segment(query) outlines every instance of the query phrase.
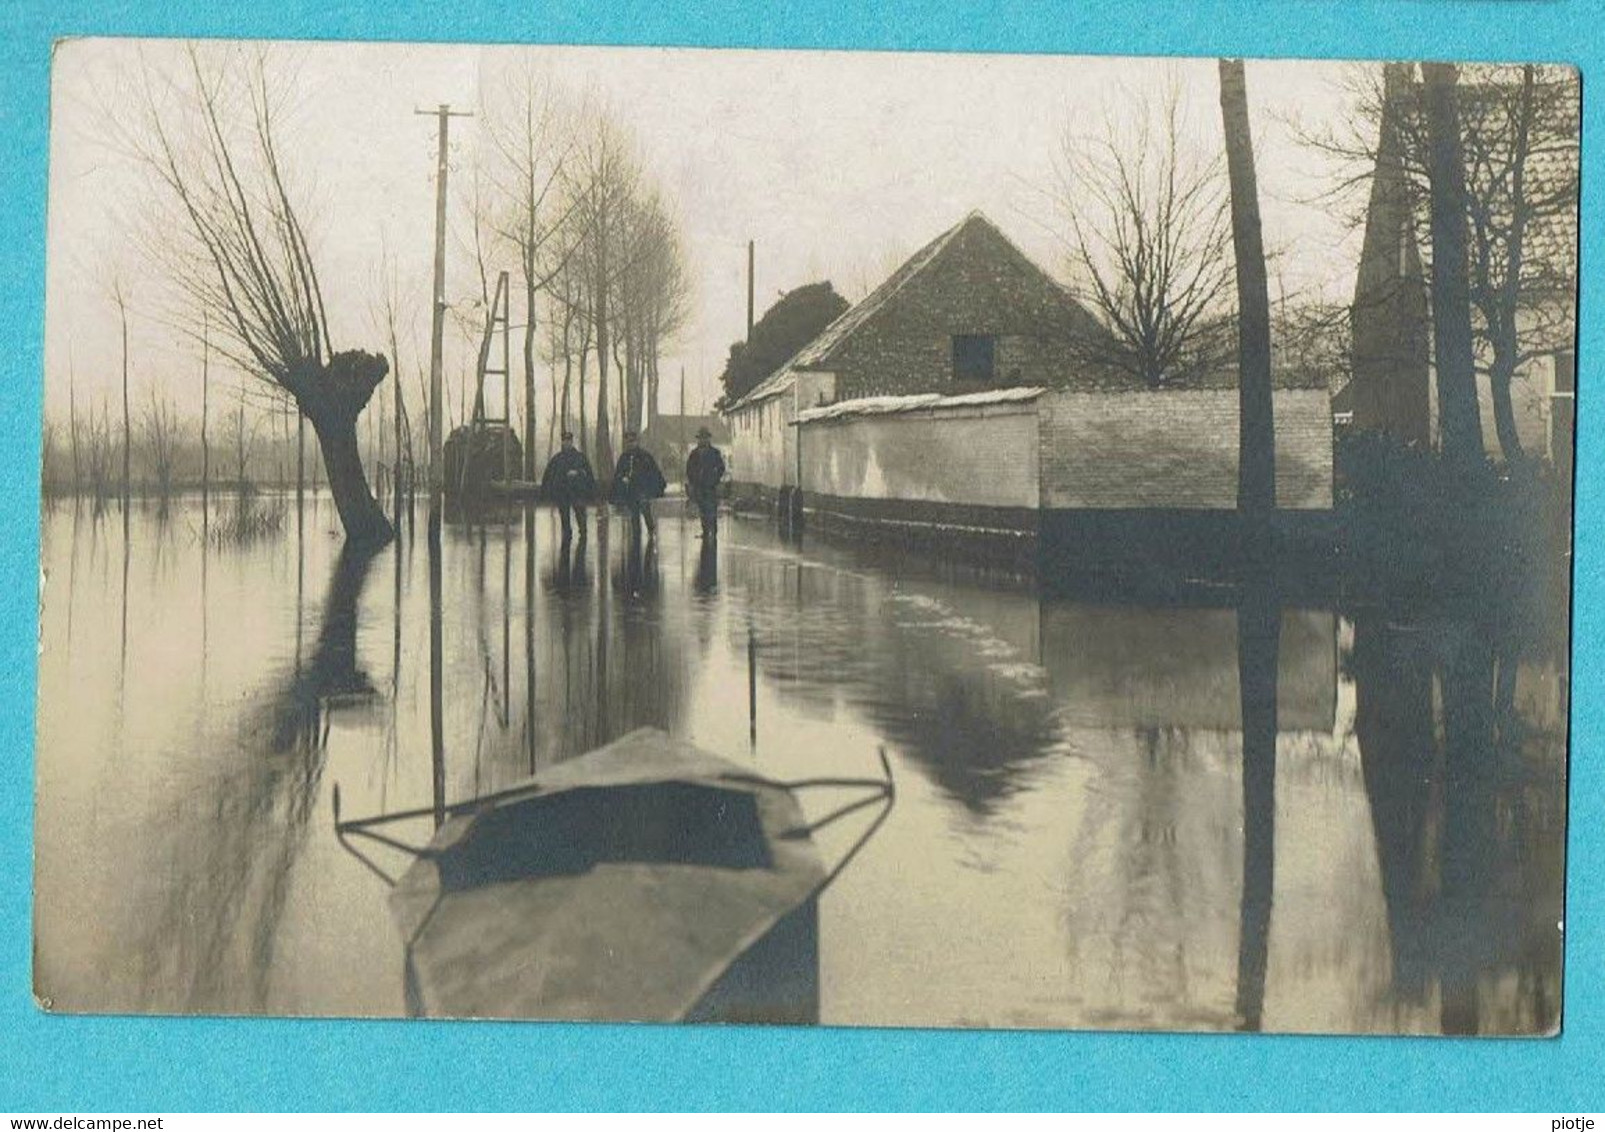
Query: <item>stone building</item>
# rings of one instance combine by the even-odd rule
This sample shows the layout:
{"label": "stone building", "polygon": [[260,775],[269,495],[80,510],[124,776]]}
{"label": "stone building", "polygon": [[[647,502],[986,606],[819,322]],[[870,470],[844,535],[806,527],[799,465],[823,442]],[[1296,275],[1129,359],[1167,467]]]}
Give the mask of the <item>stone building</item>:
{"label": "stone building", "polygon": [[[732,477],[739,491],[765,496],[800,491],[807,522],[910,543],[927,539],[946,556],[974,547],[981,557],[1036,569],[1045,557],[1084,563],[1104,553],[1114,559],[1229,559],[1237,528],[1239,394],[1235,369],[1207,371],[1155,388],[1122,371],[1090,364],[1082,335],[1103,335],[1103,327],[977,213],[930,244],[787,364],[726,411],[732,425]],[[1324,374],[1282,372],[1274,376],[1277,502],[1286,527],[1318,530],[1334,504],[1332,402]]]}
{"label": "stone building", "polygon": [[845,312],[790,361],[726,409],[732,432],[732,479],[740,486],[762,492],[797,483],[793,421],[799,411],[827,403],[873,396],[931,393],[960,394],[1004,387],[1056,384],[1072,364],[1076,335],[1103,334],[1101,324],[977,211],[927,244],[865,298]]}

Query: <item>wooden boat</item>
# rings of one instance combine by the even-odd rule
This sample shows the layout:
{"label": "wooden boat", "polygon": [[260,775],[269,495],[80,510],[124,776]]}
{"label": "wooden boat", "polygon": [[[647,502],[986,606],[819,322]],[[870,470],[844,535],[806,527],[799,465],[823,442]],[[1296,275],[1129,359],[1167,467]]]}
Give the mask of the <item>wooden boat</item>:
{"label": "wooden boat", "polygon": [[[885,780],[823,779],[786,783],[771,780],[654,729],[641,729],[497,794],[456,806],[396,884],[389,902],[405,943],[407,996],[411,1012],[429,1016],[671,1021],[681,1020],[808,1021],[817,1019],[816,897],[884,821],[892,796],[889,768]],[[836,867],[828,871],[822,861],[795,793],[808,785],[854,788],[866,793],[825,821],[884,799],[886,808]],[[415,814],[336,824],[342,837],[371,833],[374,824]]]}

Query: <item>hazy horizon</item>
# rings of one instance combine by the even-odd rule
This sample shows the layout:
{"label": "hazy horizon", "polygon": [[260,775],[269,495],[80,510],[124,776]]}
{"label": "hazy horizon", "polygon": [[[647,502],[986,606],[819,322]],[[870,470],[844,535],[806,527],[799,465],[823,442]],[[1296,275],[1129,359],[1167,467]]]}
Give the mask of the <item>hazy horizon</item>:
{"label": "hazy horizon", "polygon": [[[434,185],[434,119],[414,113],[445,102],[473,111],[506,68],[529,66],[560,90],[604,101],[635,142],[643,169],[680,225],[690,290],[687,324],[662,354],[662,408],[674,411],[684,366],[689,410],[712,406],[729,345],[745,336],[747,240],[756,241],[755,302],[759,315],[785,291],[825,278],[853,302],[919,247],[972,210],[981,210],[1049,273],[1065,277],[1065,250],[1053,228],[1054,159],[1066,128],[1094,132],[1103,114],[1176,82],[1189,140],[1206,157],[1219,145],[1215,60],[756,50],[300,43],[274,46],[273,65],[297,80],[280,136],[299,202],[307,209],[337,346],[387,350],[372,322],[385,261],[391,263],[412,311],[400,348],[409,391],[427,358]],[[128,229],[154,189],[137,160],[115,149],[104,121],[118,81],[144,65],[156,74],[180,61],[183,41],[85,39],[59,46],[53,75],[45,398],[47,416],[65,415],[69,366],[82,405],[119,395],[118,325],[108,280],[120,274],[130,294],[130,380],[136,402],[160,383],[186,416],[199,411],[198,352],[165,322],[163,290]],[[1347,109],[1340,62],[1250,61],[1248,75],[1267,246],[1274,254],[1272,293],[1342,300],[1351,288],[1359,241],[1330,209],[1309,202],[1341,164],[1297,143],[1289,119],[1317,129],[1340,122]],[[451,242],[447,302],[465,309],[479,289],[468,243],[467,204],[481,119],[452,121]],[[448,322],[446,376],[452,388],[473,365],[457,325]],[[515,270],[511,256],[488,264]]]}

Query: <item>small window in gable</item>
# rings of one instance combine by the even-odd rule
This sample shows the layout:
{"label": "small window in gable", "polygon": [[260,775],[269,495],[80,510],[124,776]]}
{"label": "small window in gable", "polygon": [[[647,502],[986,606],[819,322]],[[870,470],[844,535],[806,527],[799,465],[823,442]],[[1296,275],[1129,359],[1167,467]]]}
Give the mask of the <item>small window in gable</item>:
{"label": "small window in gable", "polygon": [[955,383],[991,385],[995,379],[995,337],[988,335],[955,335],[952,340],[953,379]]}

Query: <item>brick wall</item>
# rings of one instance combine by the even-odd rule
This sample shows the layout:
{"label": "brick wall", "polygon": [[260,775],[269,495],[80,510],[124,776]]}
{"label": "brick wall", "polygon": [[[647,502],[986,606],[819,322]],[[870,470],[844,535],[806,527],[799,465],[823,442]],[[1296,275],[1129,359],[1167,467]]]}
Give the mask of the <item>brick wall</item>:
{"label": "brick wall", "polygon": [[911,279],[837,348],[830,360],[839,377],[837,396],[843,399],[880,395],[954,391],[951,339],[957,335],[994,335],[994,384],[1000,386],[1057,384],[1071,365],[1070,336],[1086,315],[1069,304],[1064,293],[985,222],[967,224],[929,265]]}
{"label": "brick wall", "polygon": [[[1231,509],[1237,504],[1238,396],[1235,389],[1207,390],[1147,390],[1118,394],[1051,392],[1040,399],[1042,507],[1069,509]],[[1332,427],[1329,395],[1325,389],[1278,389],[1275,394],[1278,506],[1293,509],[1330,509],[1332,505]]]}

